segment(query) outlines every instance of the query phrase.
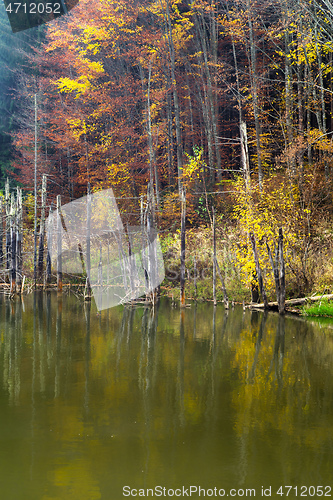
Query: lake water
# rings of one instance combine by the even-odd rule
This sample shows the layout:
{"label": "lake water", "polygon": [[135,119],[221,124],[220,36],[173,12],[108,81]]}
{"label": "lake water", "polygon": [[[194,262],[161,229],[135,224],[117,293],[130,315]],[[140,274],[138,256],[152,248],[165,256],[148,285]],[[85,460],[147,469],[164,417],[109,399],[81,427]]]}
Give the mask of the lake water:
{"label": "lake water", "polygon": [[119,307],[97,313],[94,303],[87,305],[74,296],[65,296],[59,301],[56,294],[45,295],[41,293],[10,301],[0,296],[0,442],[1,500],[119,500],[123,498],[144,497],[220,498],[224,496],[245,497],[297,498],[301,496],[332,496],[333,434],[333,323],[311,321],[235,309],[226,313],[222,305],[198,304],[181,312],[163,300],[157,309]]}

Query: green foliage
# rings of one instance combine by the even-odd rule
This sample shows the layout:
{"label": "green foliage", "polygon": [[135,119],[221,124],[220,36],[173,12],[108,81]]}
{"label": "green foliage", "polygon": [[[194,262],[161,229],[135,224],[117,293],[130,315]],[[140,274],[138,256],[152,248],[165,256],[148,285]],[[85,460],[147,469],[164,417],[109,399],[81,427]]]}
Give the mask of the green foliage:
{"label": "green foliage", "polygon": [[324,316],[333,317],[333,303],[324,297],[323,299],[318,302],[314,303],[313,304],[304,306],[302,310],[302,314],[306,316]]}
{"label": "green foliage", "polygon": [[209,219],[209,215],[205,198],[202,195],[197,202],[197,207],[195,210],[195,211],[202,220],[208,221]]}

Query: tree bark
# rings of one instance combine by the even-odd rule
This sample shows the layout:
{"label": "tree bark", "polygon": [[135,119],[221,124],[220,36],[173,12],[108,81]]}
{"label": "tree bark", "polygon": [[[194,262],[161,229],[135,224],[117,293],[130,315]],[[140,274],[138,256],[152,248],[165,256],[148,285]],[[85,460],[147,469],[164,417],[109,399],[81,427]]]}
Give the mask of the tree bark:
{"label": "tree bark", "polygon": [[17,234],[16,229],[16,205],[14,197],[14,193],[12,193],[11,196],[10,222],[11,246],[11,262],[10,285],[10,293],[11,295],[15,294],[16,290],[16,238]]}
{"label": "tree bark", "polygon": [[34,149],[34,285],[36,288],[37,280],[37,138],[37,94],[34,94],[34,109],[35,113],[34,124],[34,131],[35,135],[34,140],[35,140]]}
{"label": "tree bark", "polygon": [[185,233],[186,211],[186,197],[185,188],[183,187],[181,194],[181,240],[180,273],[180,306],[185,308]]}
{"label": "tree bark", "polygon": [[3,266],[3,225],[3,206],[2,197],[0,197],[0,268],[4,267]]}
{"label": "tree bark", "polygon": [[274,261],[269,245],[266,241],[266,245],[269,257],[273,271],[275,283],[278,308],[280,314],[285,314],[285,268],[283,252],[283,239],[282,228],[279,228],[279,234],[278,243],[275,247],[275,257]]}
{"label": "tree bark", "polygon": [[62,281],[62,233],[61,210],[61,195],[58,195],[57,198],[57,289],[58,293],[62,293],[63,282]]}
{"label": "tree bark", "polygon": [[223,295],[224,299],[224,303],[225,309],[229,309],[229,301],[226,289],[224,280],[219,266],[218,262],[216,261],[217,270],[218,272],[222,287]]}
{"label": "tree bark", "polygon": [[[319,301],[323,299],[327,299],[329,300],[333,299],[333,294],[326,294],[328,295],[323,295],[311,297],[298,298],[294,299],[290,299],[285,301],[285,306],[291,306],[300,305],[304,304],[308,302],[315,302]],[[261,303],[253,305],[252,303],[249,307],[257,309],[255,308],[261,309],[265,308],[265,304]],[[274,301],[275,302],[268,302],[268,308],[271,309],[278,308],[278,302]]]}
{"label": "tree bark", "polygon": [[41,203],[42,207],[41,208],[40,233],[39,238],[39,244],[38,267],[38,272],[40,279],[43,274],[44,260],[44,248],[45,226],[45,217],[46,199],[47,179],[45,173],[42,178],[42,184]]}
{"label": "tree bark", "polygon": [[183,170],[183,157],[182,144],[181,131],[180,112],[180,108],[177,90],[176,75],[175,50],[173,38],[169,4],[169,0],[166,0],[166,10],[165,15],[167,28],[166,32],[169,48],[170,61],[171,81],[174,104],[176,133],[177,153],[178,186],[179,193],[181,193],[181,187],[182,183],[181,181]]}
{"label": "tree bark", "polygon": [[5,208],[6,230],[6,269],[9,270],[10,266],[10,198],[9,185],[9,181],[7,177],[5,185]]}
{"label": "tree bark", "polygon": [[268,302],[266,293],[263,281],[260,265],[259,260],[259,256],[258,251],[256,245],[255,237],[253,233],[250,233],[250,238],[252,246],[254,257],[256,269],[257,277],[259,285],[260,292],[264,303],[264,308],[268,310]]}
{"label": "tree bark", "polygon": [[212,210],[213,228],[213,299],[214,305],[215,307],[217,303],[216,296],[216,261],[217,263],[216,256],[216,237],[215,216],[215,208],[213,205]]}
{"label": "tree bark", "polygon": [[[218,140],[218,122],[217,124],[218,115],[216,112],[213,91],[211,72],[209,66],[208,47],[207,49],[208,42],[204,23],[203,16],[201,13],[200,16],[196,16],[197,35],[201,41],[201,47],[203,56],[203,60],[207,82],[207,94],[206,98],[207,114],[211,115],[208,121],[209,125],[212,130],[213,142],[214,142],[217,167],[217,176],[218,180],[221,180],[221,158]],[[215,26],[216,22],[214,13],[211,17],[211,35],[213,38],[213,46],[212,55],[214,55],[216,40],[214,41],[214,35],[216,30]],[[213,162],[209,167],[213,168]],[[214,170],[210,171],[214,173]],[[212,179],[213,182],[215,179]],[[208,111],[209,108],[210,113]]]}
{"label": "tree bark", "polygon": [[21,188],[17,187],[17,201],[16,199],[17,207],[17,221],[16,228],[17,232],[16,241],[16,257],[17,279],[17,292],[22,294],[22,263],[23,265],[22,256],[22,251],[23,229],[23,223],[22,200],[22,192]]}
{"label": "tree bark", "polygon": [[85,300],[91,300],[91,285],[90,281],[91,261],[90,245],[91,243],[91,193],[90,184],[88,181],[87,192],[87,214],[86,237],[86,269],[87,273],[85,293]]}
{"label": "tree bark", "polygon": [[259,117],[258,83],[256,49],[254,40],[253,27],[251,16],[250,5],[250,0],[247,0],[248,18],[248,22],[250,38],[250,67],[251,85],[253,100],[253,107],[255,127],[256,137],[257,162],[258,166],[258,176],[259,188],[261,192],[262,190],[263,175],[262,168],[262,161],[261,140],[260,136],[261,132],[261,127]]}

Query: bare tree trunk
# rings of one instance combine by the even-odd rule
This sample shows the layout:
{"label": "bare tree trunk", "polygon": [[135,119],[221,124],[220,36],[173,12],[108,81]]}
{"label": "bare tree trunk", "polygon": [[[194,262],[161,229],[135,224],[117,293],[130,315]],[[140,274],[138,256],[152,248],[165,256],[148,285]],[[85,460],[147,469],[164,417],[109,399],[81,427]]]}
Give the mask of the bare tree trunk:
{"label": "bare tree trunk", "polygon": [[191,94],[188,76],[188,72],[186,72],[186,81],[188,93],[188,102],[189,110],[190,124],[190,128],[191,132],[189,140],[189,147],[190,151],[192,151],[194,146],[193,142],[194,132],[194,123],[193,116],[192,103]]}
{"label": "bare tree trunk", "polygon": [[71,157],[69,148],[67,148],[67,161],[68,177],[68,181],[69,187],[68,185],[70,200],[73,200],[74,196],[74,191],[73,172],[73,168],[70,161],[70,157]]}
{"label": "bare tree trunk", "polygon": [[248,149],[247,132],[246,123],[242,121],[240,124],[240,131],[241,153],[241,160],[243,175],[245,180],[245,184],[246,190],[249,190],[250,186],[250,175],[249,158]]}
{"label": "bare tree trunk", "polygon": [[278,242],[279,250],[279,262],[280,272],[279,276],[280,280],[280,293],[279,310],[280,314],[284,314],[285,310],[285,267],[283,251],[283,239],[282,228],[279,228],[279,238]]}
{"label": "bare tree trunk", "polygon": [[35,147],[34,166],[34,285],[36,288],[37,280],[37,96],[38,95],[34,94],[34,98],[35,120],[35,142],[34,149]]}
{"label": "bare tree trunk", "polygon": [[302,79],[301,66],[300,64],[297,64],[297,85],[298,107],[298,132],[300,140],[300,144],[298,154],[298,161],[300,169],[300,187],[302,191],[302,185],[304,169],[304,150],[305,152],[304,145],[304,106],[303,95],[304,91]]}
{"label": "bare tree trunk", "polygon": [[308,73],[309,75],[309,70],[307,66],[306,65],[304,72],[304,81],[307,82],[306,85],[306,119],[307,141],[307,157],[309,165],[312,165],[313,158],[312,157],[312,147],[311,143],[309,139],[310,138],[311,124],[310,98],[310,87],[309,78]]}
{"label": "bare tree trunk", "polygon": [[62,293],[63,282],[62,281],[62,233],[61,210],[61,195],[58,195],[57,198],[57,289],[58,293]]}
{"label": "bare tree trunk", "polygon": [[255,264],[257,276],[260,291],[264,304],[265,309],[268,309],[268,302],[266,292],[264,287],[262,275],[259,260],[259,256],[258,251],[256,245],[255,237],[253,233],[250,233],[250,238],[252,246],[252,248],[254,256]]}
{"label": "bare tree trunk", "polygon": [[9,185],[9,181],[7,177],[5,185],[5,206],[6,228],[6,269],[9,270],[10,268],[10,198]]}
{"label": "bare tree trunk", "polygon": [[211,119],[209,111],[209,105],[208,98],[204,83],[203,82],[203,87],[204,97],[200,97],[200,101],[202,106],[203,117],[204,119],[205,131],[207,139],[208,158],[209,176],[210,182],[213,183],[215,179],[213,167],[214,158],[213,149],[213,133],[211,123]]}
{"label": "bare tree trunk", "polygon": [[216,237],[215,216],[215,208],[213,205],[212,209],[213,227],[213,278],[213,298],[214,306],[218,305],[217,304],[216,293],[216,261],[217,263],[216,254]]}
{"label": "bare tree trunk", "polygon": [[232,42],[233,56],[235,69],[236,81],[237,99],[238,103],[239,119],[240,138],[241,152],[241,166],[243,173],[245,184],[247,191],[250,187],[250,168],[248,148],[247,131],[246,123],[243,119],[242,106],[240,88],[239,75],[237,59],[235,44],[232,36]]}
{"label": "bare tree trunk", "polygon": [[0,199],[0,268],[4,267],[3,266],[3,233],[4,235],[3,226],[3,201],[2,203],[3,198],[1,196]]}
{"label": "bare tree trunk", "polygon": [[22,294],[22,263],[23,265],[22,258],[22,250],[23,228],[23,221],[22,216],[23,218],[22,205],[22,191],[18,186],[17,188],[17,225],[16,248],[16,258],[17,262],[16,266],[17,270],[17,292]]}
{"label": "bare tree trunk", "polygon": [[[215,103],[212,84],[211,71],[209,67],[208,53],[208,49],[207,47],[208,43],[203,16],[201,13],[200,16],[196,18],[196,23],[198,36],[201,41],[201,45],[204,65],[207,82],[207,99],[206,97],[207,114],[211,114],[208,123],[212,129],[213,141],[215,147],[215,151],[217,166],[217,176],[218,180],[221,180],[221,158],[218,137],[218,128],[217,119],[218,117],[215,108]],[[211,16],[211,30],[210,32],[213,39],[212,42],[213,55],[216,50],[215,44],[218,42],[214,38],[216,30],[216,26],[215,12]],[[213,168],[213,162],[209,167]],[[214,170],[212,170],[212,177],[214,174]],[[212,182],[216,179],[212,178]],[[209,108],[210,113],[207,113]]]}
{"label": "bare tree trunk", "polygon": [[155,178],[155,187],[157,207],[159,211],[160,204],[159,185],[158,173],[157,168],[153,144],[152,124],[151,117],[151,102],[150,98],[151,82],[151,70],[152,64],[150,60],[148,72],[147,93],[144,87],[144,74],[142,68],[140,64],[140,69],[143,91],[144,95],[147,94],[146,113],[146,126],[148,139],[149,159],[149,163],[150,183],[153,188],[154,185],[154,176]]}
{"label": "bare tree trunk", "polygon": [[86,238],[86,268],[87,274],[85,292],[85,300],[91,300],[91,285],[90,281],[91,261],[91,254],[90,250],[91,236],[91,193],[90,184],[88,181],[87,192],[87,215]]}
{"label": "bare tree trunk", "polygon": [[43,275],[44,259],[44,249],[45,227],[45,217],[46,199],[47,179],[45,174],[43,174],[42,181],[41,205],[41,215],[40,226],[39,245],[38,268],[38,272],[40,279]]}
{"label": "bare tree trunk", "polygon": [[[325,98],[325,92],[323,74],[323,67],[322,56],[319,48],[318,39],[318,27],[316,22],[315,24],[315,28],[314,32],[316,49],[316,54],[318,63],[318,67],[320,90],[319,89],[320,94],[321,112],[321,119],[322,133],[326,136],[327,130],[326,121]],[[326,180],[328,180],[329,174],[329,170],[327,162],[327,153],[323,151],[323,156],[325,163],[325,172]]]}
{"label": "bare tree trunk", "polygon": [[253,27],[251,16],[250,7],[250,0],[247,0],[248,18],[248,22],[250,38],[250,65],[251,69],[250,73],[251,77],[251,85],[253,101],[253,108],[255,125],[256,139],[257,160],[258,168],[258,174],[259,188],[261,192],[262,190],[263,175],[262,168],[262,162],[261,139],[260,137],[261,131],[259,116],[258,83],[256,49],[254,40]]}
{"label": "bare tree trunk", "polygon": [[185,189],[183,186],[181,194],[181,240],[180,273],[180,306],[185,308],[185,233],[186,211],[186,196]]}
{"label": "bare tree trunk", "polygon": [[174,184],[174,174],[173,151],[173,138],[172,115],[172,107],[171,96],[168,91],[167,98],[167,112],[168,134],[167,142],[168,156],[168,180],[170,186]]}
{"label": "bare tree trunk", "polygon": [[[218,98],[216,90],[212,96],[212,104],[214,120],[213,124],[214,136],[216,158],[217,168],[217,177],[218,181],[222,181],[222,167],[221,154],[219,140],[219,117]],[[210,18],[211,22],[210,30],[211,40],[211,50],[212,58],[215,68],[217,68],[218,56],[218,26],[217,19],[218,13],[214,11]]]}
{"label": "bare tree trunk", "polygon": [[216,296],[216,271],[218,272],[222,287],[224,302],[225,309],[229,309],[229,301],[223,277],[217,260],[216,251],[216,228],[215,213],[215,209],[216,208],[212,207],[213,229],[213,297],[214,305],[218,304],[217,303]]}
{"label": "bare tree trunk", "polygon": [[269,257],[273,271],[275,283],[278,308],[280,314],[285,314],[285,269],[283,251],[283,239],[282,228],[279,228],[279,234],[278,243],[275,247],[275,260],[273,260],[272,254],[269,246],[266,241],[266,245]]}
{"label": "bare tree trunk", "polygon": [[318,39],[318,27],[316,22],[315,24],[315,28],[314,32],[316,49],[316,54],[318,62],[318,72],[320,87],[320,93],[321,113],[322,117],[321,118],[321,125],[322,125],[321,129],[324,135],[325,134],[327,130],[326,123],[325,100],[323,73],[323,65],[321,53],[319,48]]}
{"label": "bare tree trunk", "polygon": [[[45,284],[46,286],[50,283],[51,279],[51,268],[52,258],[51,254],[53,235],[53,223],[48,227],[47,242],[47,256],[46,273],[46,277]],[[51,204],[49,211],[49,220],[52,221],[52,206]]]}
{"label": "bare tree trunk", "polygon": [[[311,67],[307,51],[307,45],[305,40],[303,40],[303,51],[307,69],[307,82],[309,82],[309,95],[312,89],[312,97],[313,103],[312,108],[312,112],[314,112],[316,116],[318,128],[322,131],[323,130],[322,123],[321,106],[319,107],[316,103],[320,102],[320,99],[318,99],[317,94],[315,80],[311,70]],[[308,119],[310,120],[310,114]],[[309,125],[310,127],[310,121]],[[314,105],[314,110],[313,108]]]}
{"label": "bare tree trunk", "polygon": [[194,264],[193,262],[194,270],[194,290],[195,300],[197,300],[197,273],[196,258],[194,254]]}
{"label": "bare tree trunk", "polygon": [[172,27],[170,15],[169,0],[166,0],[166,10],[165,14],[166,22],[166,35],[168,40],[170,60],[171,82],[173,95],[175,115],[176,136],[177,148],[177,159],[178,179],[178,183],[179,193],[181,193],[181,181],[183,170],[183,157],[181,132],[180,115],[180,109],[177,90],[176,76],[175,50],[172,31]]}
{"label": "bare tree trunk", "polygon": [[155,180],[155,188],[156,198],[157,210],[159,211],[160,204],[159,183],[158,173],[155,155],[153,143],[152,125],[151,118],[150,92],[151,86],[151,66],[150,64],[149,71],[148,83],[147,96],[148,120],[148,130],[149,140],[150,162],[152,164]]}
{"label": "bare tree trunk", "polygon": [[11,197],[10,219],[10,223],[11,229],[10,227],[11,243],[11,262],[10,285],[10,293],[11,295],[15,294],[16,290],[16,238],[17,234],[16,227],[16,205],[14,195],[12,192]]}
{"label": "bare tree trunk", "polygon": [[229,309],[229,301],[226,289],[224,280],[219,266],[218,261],[216,261],[217,270],[218,272],[222,287],[223,295],[224,299],[224,303],[225,309]]}
{"label": "bare tree trunk", "polygon": [[[289,38],[289,34],[287,30],[285,30],[285,97],[286,119],[287,146],[289,149],[288,159],[290,155],[290,151],[293,141],[292,115],[292,81],[290,59],[289,55],[290,51],[289,46],[290,42]],[[291,168],[291,173],[293,178],[295,177],[296,173],[295,157],[293,155],[290,162],[289,158],[288,162]]]}
{"label": "bare tree trunk", "polygon": [[[329,80],[329,87],[330,93],[329,91],[330,99],[330,128],[332,131],[333,127],[333,81],[332,74],[331,72],[331,77]],[[333,56],[332,52],[330,52],[329,59],[329,64],[332,69],[333,63]]]}

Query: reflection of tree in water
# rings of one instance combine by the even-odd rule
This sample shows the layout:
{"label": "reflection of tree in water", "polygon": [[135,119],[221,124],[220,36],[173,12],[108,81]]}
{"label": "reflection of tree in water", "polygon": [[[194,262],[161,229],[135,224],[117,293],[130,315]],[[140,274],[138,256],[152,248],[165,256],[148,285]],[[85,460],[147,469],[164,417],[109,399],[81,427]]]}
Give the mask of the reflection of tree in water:
{"label": "reflection of tree in water", "polygon": [[261,320],[258,334],[255,346],[255,353],[252,366],[249,372],[248,378],[249,380],[253,380],[255,376],[256,364],[257,366],[260,350],[261,344],[267,318],[267,312],[265,311],[263,315]]}
{"label": "reflection of tree in water", "polygon": [[[290,477],[289,462],[285,460],[286,456],[295,455],[294,473],[300,477],[304,476],[306,468],[315,470],[323,459],[323,451],[327,447],[333,427],[329,424],[331,431],[327,429],[327,415],[331,413],[327,402],[332,400],[332,379],[322,378],[324,372],[321,366],[324,358],[323,354],[329,343],[327,338],[322,344],[323,348],[320,354],[317,349],[318,340],[323,337],[312,329],[308,322],[303,325],[301,321],[282,316],[260,314],[262,320],[253,322],[243,331],[236,345],[233,365],[239,375],[239,382],[233,393],[233,404],[235,411],[235,428],[240,438],[240,475],[244,483],[255,472],[252,461],[248,461],[258,446],[258,435],[264,439],[267,447],[270,451],[272,463],[276,463],[275,477],[284,474],[286,478]],[[304,447],[306,442],[309,447],[309,452],[304,454],[300,460],[296,460],[298,447]],[[326,402],[325,406],[318,404],[318,391]],[[331,360],[333,355],[332,345],[329,351]],[[276,435],[280,436],[277,447],[276,443]],[[318,362],[318,369],[313,368]]]}
{"label": "reflection of tree in water", "polygon": [[[299,370],[292,356],[285,357],[285,316],[272,315],[268,318],[266,313],[262,313],[259,325],[255,325],[254,332],[244,330],[236,347],[234,363],[238,368],[240,379],[240,385],[237,389],[237,394],[234,399],[235,406],[242,409],[237,427],[241,433],[251,425],[251,413],[261,408],[265,416],[259,424],[264,426],[271,417],[275,422],[280,402],[284,409],[286,402],[285,397],[290,388],[297,380],[299,384]],[[305,395],[309,386],[309,380],[304,372],[299,389]],[[272,414],[271,409],[274,401],[277,405],[277,413]],[[257,317],[259,313],[254,313]]]}
{"label": "reflection of tree in water", "polygon": [[268,373],[267,377],[269,378],[272,372],[274,366],[275,377],[277,381],[280,388],[282,387],[283,382],[282,378],[283,364],[284,353],[285,343],[285,319],[284,315],[279,315],[277,323],[277,327],[274,346],[273,354],[272,359]]}
{"label": "reflection of tree in water", "polygon": [[91,333],[90,329],[91,321],[91,301],[86,301],[84,309],[86,328],[86,335],[85,358],[85,389],[84,406],[86,414],[90,413],[89,412],[89,391],[90,387],[89,380],[90,358],[90,337]]}
{"label": "reflection of tree in water", "polygon": [[[73,305],[64,298],[58,301],[55,295],[36,295],[33,308],[25,314],[20,300],[0,302],[2,323],[0,350],[4,384],[10,404],[22,405],[29,428],[29,437],[34,458],[32,472],[37,475],[38,466],[54,471],[48,474],[46,490],[51,483],[59,489],[63,499],[73,487],[73,499],[78,498],[83,487],[79,480],[80,473],[84,474],[86,491],[81,498],[99,498],[96,477],[110,478],[110,462],[114,462],[117,472],[123,465],[131,478],[144,478],[148,485],[156,477],[179,477],[180,471],[187,473],[192,481],[200,474],[206,453],[222,458],[232,454],[238,465],[233,468],[228,460],[224,470],[234,470],[232,479],[246,486],[249,475],[256,473],[250,457],[261,450],[258,435],[264,438],[273,458],[280,464],[283,454],[290,454],[290,438],[309,443],[319,443],[325,448],[332,424],[328,419],[333,402],[331,372],[333,361],[333,340],[301,322],[296,334],[295,321],[277,316],[208,307],[202,303],[182,311],[163,305],[155,310],[139,307],[116,308],[98,315],[90,304]],[[40,453],[46,447],[45,428],[52,451],[52,464],[41,464]],[[185,462],[191,454],[197,459],[187,468]],[[117,483],[117,478],[105,479],[106,484]],[[283,469],[286,478],[290,478],[286,464]],[[319,464],[319,452],[314,456]]]}
{"label": "reflection of tree in water", "polygon": [[228,310],[225,311],[223,319],[222,327],[219,332],[217,332],[216,323],[216,316],[217,312],[215,306],[213,310],[212,327],[212,334],[209,349],[209,354],[206,361],[207,385],[207,394],[205,415],[206,425],[213,428],[216,423],[218,412],[216,406],[220,396],[219,392],[220,384],[218,366],[220,350],[224,335],[227,329],[229,314]]}
{"label": "reflection of tree in water", "polygon": [[2,335],[2,340],[0,346],[2,352],[3,362],[3,385],[8,391],[10,404],[18,404],[21,392],[21,375],[20,373],[21,359],[22,327],[22,305],[21,300],[18,305],[9,300],[5,300],[4,296],[1,296],[0,309],[1,307],[1,315],[4,320],[3,324],[1,325]]}

